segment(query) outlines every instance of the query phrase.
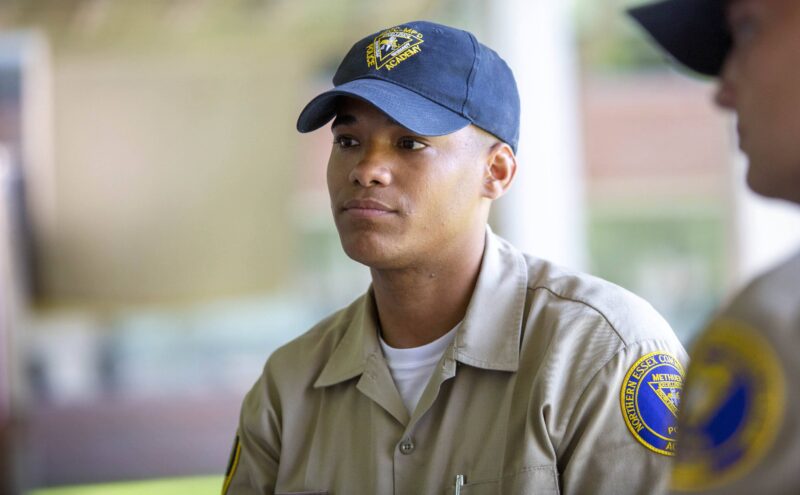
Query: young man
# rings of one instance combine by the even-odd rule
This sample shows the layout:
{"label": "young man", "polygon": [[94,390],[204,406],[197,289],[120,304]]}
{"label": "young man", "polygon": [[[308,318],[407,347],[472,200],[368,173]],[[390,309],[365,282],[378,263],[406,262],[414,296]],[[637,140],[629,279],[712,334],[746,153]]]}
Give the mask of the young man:
{"label": "young man", "polygon": [[334,88],[311,101],[299,116],[298,129],[306,133],[332,121],[333,144],[327,174],[333,216],[346,254],[371,268],[372,285],[362,297],[270,356],[263,374],[244,400],[238,434],[223,491],[230,494],[283,493],[394,494],[652,493],[665,477],[673,447],[674,420],[686,354],[669,327],[649,305],[618,287],[523,254],[487,229],[490,204],[505,193],[515,177],[520,104],[513,75],[503,60],[469,33],[429,22],[411,22],[370,35],[353,45],[333,77]]}
{"label": "young man", "polygon": [[[679,421],[679,444],[672,484],[675,491],[727,494],[800,494],[800,395],[796,381],[800,376],[800,253],[754,281],[711,323],[695,345]],[[796,0],[670,0],[632,10],[633,15],[673,57],[695,71],[720,78],[715,103],[737,113],[740,146],[749,158],[747,184],[759,194],[800,204],[800,4]]]}

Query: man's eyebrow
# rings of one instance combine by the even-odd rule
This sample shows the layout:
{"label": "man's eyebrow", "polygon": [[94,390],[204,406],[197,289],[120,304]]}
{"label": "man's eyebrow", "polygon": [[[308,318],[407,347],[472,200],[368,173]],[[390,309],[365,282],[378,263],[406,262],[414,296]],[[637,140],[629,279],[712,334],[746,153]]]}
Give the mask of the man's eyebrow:
{"label": "man's eyebrow", "polygon": [[338,114],[331,125],[331,129],[341,125],[351,125],[356,124],[357,120],[355,116],[348,114]]}

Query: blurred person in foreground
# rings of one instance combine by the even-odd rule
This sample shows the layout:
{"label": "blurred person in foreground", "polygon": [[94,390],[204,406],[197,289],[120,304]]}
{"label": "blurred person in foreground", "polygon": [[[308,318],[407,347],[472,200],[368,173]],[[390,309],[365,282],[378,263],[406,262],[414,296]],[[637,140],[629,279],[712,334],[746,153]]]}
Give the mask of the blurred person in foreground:
{"label": "blurred person in foreground", "polygon": [[685,353],[669,326],[647,303],[619,287],[523,254],[487,227],[490,205],[510,188],[517,168],[515,155],[519,132],[519,99],[513,75],[503,59],[468,32],[429,22],[411,22],[375,33],[354,44],[333,77],[334,88],[314,98],[300,114],[297,126],[302,133],[318,129],[332,120],[333,143],[327,174],[333,216],[345,253],[371,269],[372,283],[364,295],[270,356],[263,373],[245,399],[223,492],[230,494],[299,493],[364,494],[495,494],[552,493],[649,494],[666,482]]}
{"label": "blurred person in foreground", "polygon": [[[800,494],[800,350],[800,253],[750,283],[711,323],[695,344],[679,417],[679,444],[671,485],[675,491],[729,494]],[[697,72],[718,78],[716,104],[737,114],[740,147],[749,158],[747,181],[751,189],[761,195],[800,204],[800,2],[794,0],[669,0],[630,10],[634,18],[650,32],[654,39],[680,62]]]}

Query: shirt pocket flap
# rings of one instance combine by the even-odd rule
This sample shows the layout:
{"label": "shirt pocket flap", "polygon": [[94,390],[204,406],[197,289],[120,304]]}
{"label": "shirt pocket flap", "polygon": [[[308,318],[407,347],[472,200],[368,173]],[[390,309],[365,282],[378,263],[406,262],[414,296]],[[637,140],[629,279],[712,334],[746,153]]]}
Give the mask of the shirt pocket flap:
{"label": "shirt pocket flap", "polygon": [[[507,475],[495,480],[482,480],[471,483],[468,478],[461,488],[461,495],[494,495],[498,494],[509,495],[525,495],[533,493],[537,495],[559,495],[558,478],[556,468],[552,466],[536,466],[523,469],[515,473]],[[452,485],[446,493],[451,494],[456,493]]]}
{"label": "shirt pocket flap", "polygon": [[559,495],[558,478],[557,471],[554,466],[537,466],[524,469],[512,475],[506,476],[501,479],[501,493],[510,495],[536,493],[538,495]]}

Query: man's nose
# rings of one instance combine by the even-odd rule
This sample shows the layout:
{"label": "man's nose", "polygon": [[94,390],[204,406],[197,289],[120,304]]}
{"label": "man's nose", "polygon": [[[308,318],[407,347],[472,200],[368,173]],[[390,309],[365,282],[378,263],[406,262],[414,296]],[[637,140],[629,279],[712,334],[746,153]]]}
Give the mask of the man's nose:
{"label": "man's nose", "polygon": [[363,155],[350,172],[349,179],[351,183],[364,187],[387,186],[391,183],[391,171],[389,165],[389,158],[385,152],[375,147],[371,147],[366,149]]}

